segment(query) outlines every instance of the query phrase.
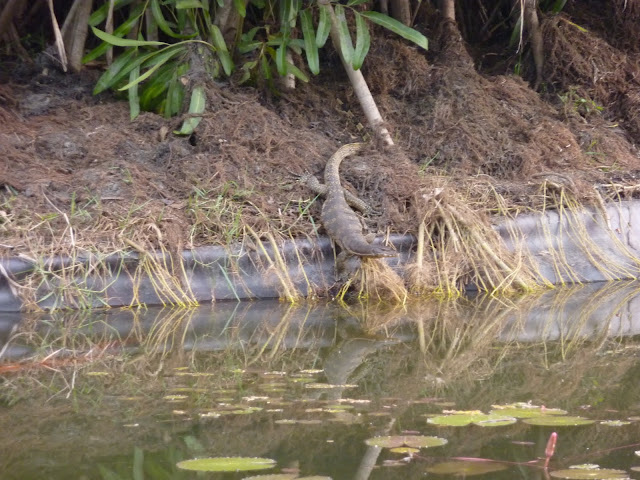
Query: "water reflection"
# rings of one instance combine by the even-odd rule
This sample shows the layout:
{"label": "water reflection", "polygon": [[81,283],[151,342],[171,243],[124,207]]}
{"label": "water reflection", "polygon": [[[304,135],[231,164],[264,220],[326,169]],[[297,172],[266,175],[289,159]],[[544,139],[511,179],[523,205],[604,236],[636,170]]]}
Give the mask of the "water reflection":
{"label": "water reflection", "polygon": [[[437,427],[427,423],[426,418],[448,409],[489,410],[491,405],[523,401],[559,408],[597,420],[633,420],[617,428],[600,424],[559,430],[560,455],[553,458],[552,468],[588,462],[626,469],[637,463],[633,448],[610,449],[638,442],[636,417],[640,417],[640,365],[638,361],[638,285],[629,283],[548,291],[521,299],[472,298],[453,303],[417,302],[403,306],[322,303],[294,306],[277,302],[223,303],[188,310],[148,309],[76,312],[0,317],[2,348],[0,403],[0,428],[12,442],[0,442],[0,469],[3,478],[130,478],[144,471],[144,478],[196,478],[193,474],[175,469],[177,461],[197,456],[261,456],[277,459],[279,471],[286,467],[303,475],[328,475],[335,479],[423,478],[427,467],[452,457],[480,457],[512,462],[507,470],[478,478],[545,478],[538,468],[520,465],[543,455],[551,429],[518,423],[505,428]],[[367,447],[363,440],[374,435],[399,434],[406,430],[448,438],[448,446],[422,452],[402,467],[384,467],[382,462],[399,458],[379,447]],[[243,475],[223,475],[215,478],[243,479]]]}
{"label": "water reflection", "polygon": [[475,342],[487,336],[505,342],[533,342],[587,339],[592,340],[611,337],[632,336],[640,333],[640,292],[637,282],[608,284],[592,284],[571,288],[551,290],[517,299],[482,297],[455,302],[415,301],[402,306],[390,306],[382,304],[365,304],[309,303],[297,306],[276,301],[242,302],[223,302],[192,309],[116,309],[93,312],[82,311],[30,314],[0,313],[0,349],[3,359],[14,359],[36,353],[49,343],[52,349],[59,347],[59,341],[74,337],[77,346],[83,337],[87,344],[111,342],[111,352],[118,348],[130,352],[150,349],[163,352],[179,347],[185,350],[212,351],[239,349],[260,345],[260,351],[319,348],[334,344],[337,330],[402,341],[418,340],[423,351],[433,342],[440,343],[442,334],[455,344],[459,336],[473,337]]}

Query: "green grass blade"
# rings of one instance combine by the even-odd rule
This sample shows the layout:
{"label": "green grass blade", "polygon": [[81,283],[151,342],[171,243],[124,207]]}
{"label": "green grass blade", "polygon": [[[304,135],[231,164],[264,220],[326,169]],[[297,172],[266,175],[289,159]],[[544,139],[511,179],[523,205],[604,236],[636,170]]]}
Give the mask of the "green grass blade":
{"label": "green grass blade", "polygon": [[136,40],[124,38],[119,37],[102,31],[92,26],[91,28],[94,34],[99,38],[105,42],[111,45],[125,47],[150,46],[168,45],[167,43],[158,41]]}
{"label": "green grass blade", "polygon": [[386,15],[379,12],[367,11],[360,14],[373,22],[412,42],[426,50],[428,49],[428,39],[421,33]]}
{"label": "green grass blade", "polygon": [[370,47],[370,36],[367,23],[365,19],[360,14],[356,13],[356,45],[352,62],[353,70],[358,70],[361,68]]}
{"label": "green grass blade", "polygon": [[310,70],[314,75],[318,74],[320,69],[319,64],[318,48],[316,44],[316,38],[312,23],[311,12],[307,9],[300,11],[300,20],[303,34],[305,51],[307,60]]}
{"label": "green grass blade", "polygon": [[335,5],[335,13],[338,20],[338,26],[340,42],[340,47],[345,63],[352,63],[353,55],[354,51],[349,29],[344,12],[344,8],[340,5]]}
{"label": "green grass blade", "polygon": [[316,44],[318,48],[322,48],[325,44],[328,38],[330,32],[331,24],[330,15],[328,11],[328,7],[320,7],[319,17],[319,21],[316,33]]}

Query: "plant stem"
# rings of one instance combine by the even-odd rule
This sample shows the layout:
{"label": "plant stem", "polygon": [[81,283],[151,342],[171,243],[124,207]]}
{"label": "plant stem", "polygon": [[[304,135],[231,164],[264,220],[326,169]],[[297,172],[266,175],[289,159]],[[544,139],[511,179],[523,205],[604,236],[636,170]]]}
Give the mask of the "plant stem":
{"label": "plant stem", "polygon": [[354,70],[351,64],[345,61],[340,45],[338,25],[338,20],[332,7],[328,0],[319,0],[319,7],[327,10],[331,19],[331,38],[335,48],[338,51],[339,55],[366,117],[377,137],[387,145],[395,145],[388,130],[384,125],[384,122],[366,82],[360,70]]}

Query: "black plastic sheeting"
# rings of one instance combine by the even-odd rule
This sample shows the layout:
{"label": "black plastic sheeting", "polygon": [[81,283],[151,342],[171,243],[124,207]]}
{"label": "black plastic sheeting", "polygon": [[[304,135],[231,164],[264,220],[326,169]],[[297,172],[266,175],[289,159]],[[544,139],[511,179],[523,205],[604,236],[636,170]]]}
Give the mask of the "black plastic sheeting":
{"label": "black plastic sheeting", "polygon": [[[640,276],[640,202],[621,202],[606,206],[606,215],[596,209],[571,212],[548,211],[542,214],[519,215],[515,220],[504,221],[495,227],[509,249],[527,251],[536,265],[540,281],[552,284],[585,283],[630,279]],[[17,312],[24,308],[17,294],[17,284],[28,275],[38,269],[55,271],[77,263],[83,264],[85,273],[74,278],[64,278],[65,285],[78,284],[84,292],[89,292],[82,300],[81,307],[125,306],[135,304],[157,305],[171,303],[172,299],[164,296],[157,287],[160,279],[153,274],[135,277],[136,267],[141,260],[137,253],[101,257],[94,255],[42,259],[37,263],[22,257],[0,258],[0,311]],[[213,246],[184,251],[182,255],[183,267],[176,270],[185,274],[182,289],[198,302],[277,298],[284,294],[272,245],[264,243],[265,250],[249,247],[247,243],[231,247]],[[286,266],[288,275],[297,290],[307,296],[326,296],[335,284],[335,257],[330,241],[323,237],[313,240],[284,241],[277,246]],[[78,300],[65,299],[61,278],[50,276],[36,290],[37,305],[43,309],[78,307]],[[412,262],[416,244],[415,237],[408,235],[394,235],[389,240],[399,252],[398,257],[384,260],[401,274],[404,266]],[[159,253],[154,259],[160,264],[171,265],[169,258]]]}

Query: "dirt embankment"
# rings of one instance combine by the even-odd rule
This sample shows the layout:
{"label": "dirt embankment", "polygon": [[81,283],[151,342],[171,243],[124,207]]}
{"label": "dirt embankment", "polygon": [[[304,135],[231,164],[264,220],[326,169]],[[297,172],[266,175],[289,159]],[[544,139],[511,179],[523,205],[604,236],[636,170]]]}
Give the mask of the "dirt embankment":
{"label": "dirt embankment", "polygon": [[[0,137],[0,255],[38,256],[79,250],[115,252],[128,248],[179,250],[205,244],[226,244],[243,238],[247,224],[257,232],[273,231],[288,238],[315,235],[320,205],[306,187],[296,182],[296,175],[308,172],[320,174],[328,157],[342,144],[371,138],[336,55],[328,51],[319,77],[293,91],[277,97],[229,84],[210,85],[208,110],[195,135],[185,139],[171,133],[181,123],[148,113],[131,123],[127,104],[106,94],[93,98],[90,91],[99,72],[87,71],[80,76],[64,75],[45,65],[27,66],[4,62],[0,92],[0,118],[4,125]],[[640,70],[637,44],[619,41],[622,35],[598,30],[598,17],[568,5],[566,14],[542,19],[546,59],[543,85],[538,93],[523,79],[511,74],[514,60],[506,57],[488,67],[491,46],[473,52],[461,37],[425,24],[421,27],[433,42],[427,55],[382,31],[375,31],[372,48],[363,71],[397,144],[397,151],[370,146],[366,154],[343,162],[343,181],[381,213],[367,220],[371,231],[416,232],[422,220],[435,221],[440,214],[433,201],[456,198],[481,219],[497,210],[514,212],[547,205],[550,185],[585,203],[636,195],[640,160],[637,145],[640,140]],[[530,61],[523,57],[525,75]]]}

